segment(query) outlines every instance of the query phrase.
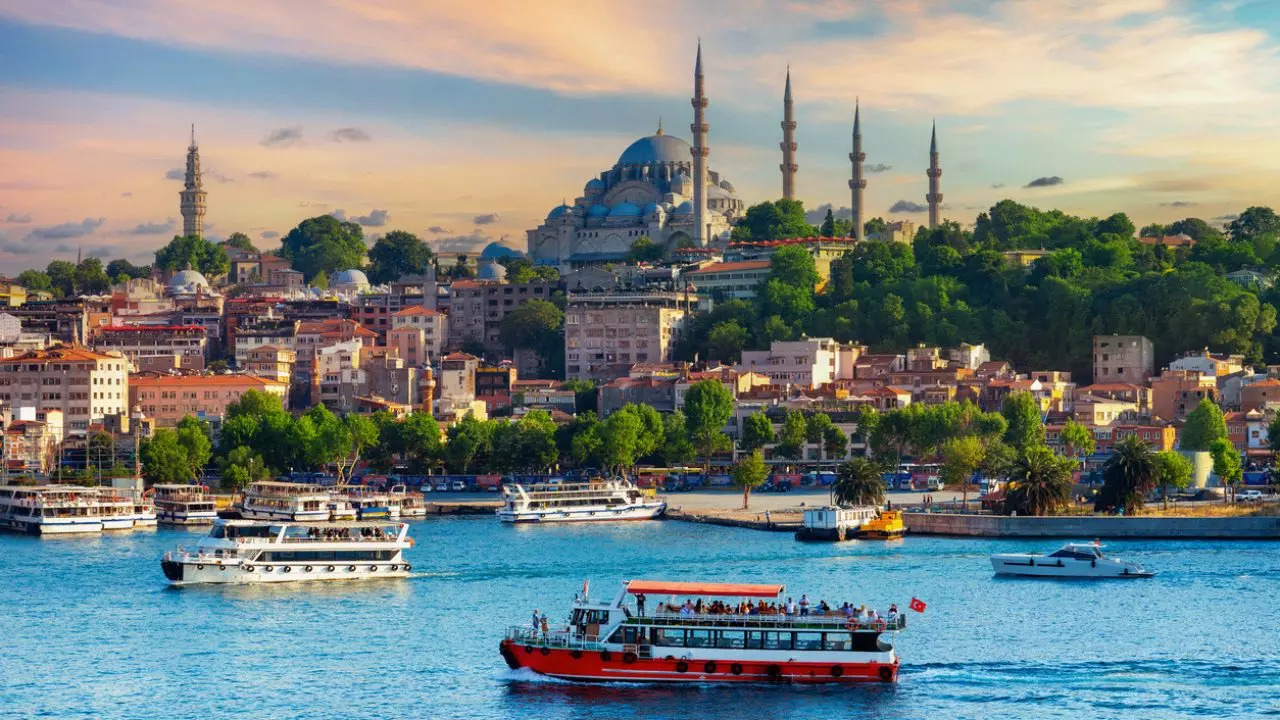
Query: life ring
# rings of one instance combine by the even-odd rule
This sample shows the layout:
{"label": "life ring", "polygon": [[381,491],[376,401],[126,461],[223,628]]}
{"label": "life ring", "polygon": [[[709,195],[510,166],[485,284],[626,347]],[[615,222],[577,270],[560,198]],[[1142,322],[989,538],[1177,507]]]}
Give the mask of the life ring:
{"label": "life ring", "polygon": [[883,631],[887,629],[887,622],[883,619],[877,619],[874,623],[874,628],[879,631]]}
{"label": "life ring", "polygon": [[268,565],[263,567],[264,571],[265,572],[271,572],[274,570],[273,566]]}
{"label": "life ring", "polygon": [[575,659],[580,659],[583,655],[582,651],[578,650],[574,650],[569,654]]}
{"label": "life ring", "polygon": [[533,646],[529,645],[525,645],[524,650],[526,654],[532,654],[534,650]]}
{"label": "life ring", "polygon": [[394,564],[388,566],[388,570],[392,572],[396,571],[398,566]]}
{"label": "life ring", "polygon": [[856,631],[858,628],[858,623],[855,619],[851,618],[846,623],[847,629],[851,631]]}
{"label": "life ring", "polygon": [[204,565],[202,564],[197,564],[197,570],[202,570],[204,569]]}
{"label": "life ring", "polygon": [[708,661],[704,664],[704,672],[710,674],[716,672],[717,668],[717,663],[712,660]]}
{"label": "life ring", "polygon": [[675,667],[676,671],[680,673],[684,673],[688,671],[688,663],[682,660],[677,662]]}
{"label": "life ring", "polygon": [[638,660],[638,655],[634,652],[627,651],[623,655],[623,662],[627,664],[632,664]]}
{"label": "life ring", "polygon": [[307,572],[311,572],[313,569],[313,567],[309,565],[304,567],[304,571]]}
{"label": "life ring", "polygon": [[255,571],[255,567],[252,565],[244,565],[243,568],[246,572],[250,572],[250,573]]}
{"label": "life ring", "polygon": [[893,668],[890,666],[881,666],[878,672],[880,679],[884,682],[891,682],[893,677]]}
{"label": "life ring", "polygon": [[731,673],[735,675],[741,675],[743,671],[743,666],[739,663],[733,663],[730,668]]}
{"label": "life ring", "polygon": [[349,565],[347,568],[348,572],[353,572],[357,569],[355,565]]}
{"label": "life ring", "polygon": [[374,565],[370,565],[369,567],[369,571],[373,572],[377,572],[378,566]]}
{"label": "life ring", "polygon": [[612,657],[612,652],[606,649],[600,651],[600,657],[602,661],[606,662],[611,661]]}
{"label": "life ring", "polygon": [[335,566],[329,565],[331,566],[327,566],[326,570],[329,572],[333,572],[335,570]]}
{"label": "life ring", "polygon": [[289,566],[285,566],[281,568],[283,573],[288,573],[292,571],[292,568]]}
{"label": "life ring", "polygon": [[551,652],[550,648],[544,646],[544,647],[540,648],[540,653],[545,656],[547,656],[551,654]]}
{"label": "life ring", "polygon": [[220,571],[225,572],[226,568],[226,566],[219,564],[218,568],[219,570]]}
{"label": "life ring", "polygon": [[411,565],[407,564],[403,565],[403,569],[406,573],[411,571]]}
{"label": "life ring", "polygon": [[777,680],[781,678],[782,674],[781,666],[774,664],[767,666],[766,672],[769,678],[773,680]]}
{"label": "life ring", "polygon": [[844,668],[840,665],[834,665],[830,670],[830,676],[837,678],[841,677],[844,673]]}

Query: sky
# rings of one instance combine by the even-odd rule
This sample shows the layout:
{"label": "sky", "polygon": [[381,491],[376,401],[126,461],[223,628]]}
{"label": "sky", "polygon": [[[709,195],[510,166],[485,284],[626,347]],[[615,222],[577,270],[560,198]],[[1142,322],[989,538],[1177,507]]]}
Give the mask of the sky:
{"label": "sky", "polygon": [[538,225],[553,206],[581,195],[584,182],[612,166],[626,145],[658,127],[689,140],[693,58],[701,38],[709,101],[710,163],[748,204],[780,197],[781,90],[790,66],[798,124],[798,195],[808,207],[847,207],[851,121],[855,99],[861,105],[868,216],[923,221],[930,123],[937,121],[945,217],[969,225],[978,213],[1003,198],[1092,217],[1124,211],[1139,224],[1196,216],[1217,223],[1250,205],[1271,204],[1280,176],[1280,6],[1261,0],[1084,0],[939,1],[733,0],[618,2],[492,0],[482,3],[368,0],[0,0],[0,274],[77,255],[147,261],[181,226],[178,197],[190,127],[195,123],[208,195],[207,237],[245,232],[264,250],[304,218],[332,212],[361,223],[368,238],[401,228],[443,247],[464,248],[496,240],[525,250],[525,231]]}

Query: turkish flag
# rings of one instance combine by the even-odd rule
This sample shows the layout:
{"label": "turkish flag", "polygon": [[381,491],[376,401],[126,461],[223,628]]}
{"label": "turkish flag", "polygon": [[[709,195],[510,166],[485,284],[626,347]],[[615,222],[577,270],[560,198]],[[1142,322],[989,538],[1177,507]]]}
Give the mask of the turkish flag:
{"label": "turkish flag", "polygon": [[909,606],[911,610],[922,613],[924,612],[927,606],[925,602],[913,597],[910,602]]}

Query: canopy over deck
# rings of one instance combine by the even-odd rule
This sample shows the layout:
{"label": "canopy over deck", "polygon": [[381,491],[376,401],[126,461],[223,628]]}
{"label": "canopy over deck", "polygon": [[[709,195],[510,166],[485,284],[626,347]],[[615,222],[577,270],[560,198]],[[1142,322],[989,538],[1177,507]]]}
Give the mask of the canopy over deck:
{"label": "canopy over deck", "polygon": [[634,594],[747,597],[777,597],[785,590],[785,586],[776,584],[770,585],[723,583],[632,580],[627,583],[626,592]]}

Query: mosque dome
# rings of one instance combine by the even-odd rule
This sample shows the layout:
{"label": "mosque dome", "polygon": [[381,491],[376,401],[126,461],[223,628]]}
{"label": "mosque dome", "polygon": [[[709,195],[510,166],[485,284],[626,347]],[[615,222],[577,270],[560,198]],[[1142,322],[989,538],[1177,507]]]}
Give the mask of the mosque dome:
{"label": "mosque dome", "polygon": [[610,211],[608,207],[602,204],[595,204],[590,207],[587,212],[587,218],[598,218],[607,216]]}
{"label": "mosque dome", "polygon": [[675,209],[674,213],[677,215],[693,215],[693,206],[691,201],[684,201]]}
{"label": "mosque dome", "polygon": [[482,262],[477,269],[476,278],[483,280],[501,280],[505,279],[507,272],[506,268],[495,261]]}
{"label": "mosque dome", "polygon": [[623,202],[614,206],[609,213],[609,217],[637,217],[642,214],[639,206],[629,202]]}
{"label": "mosque dome", "polygon": [[617,165],[647,165],[652,163],[681,162],[691,162],[692,158],[691,147],[683,140],[673,136],[662,134],[655,134],[637,140],[627,147],[618,159]]}
{"label": "mosque dome", "polygon": [[564,204],[561,204],[548,213],[547,218],[549,220],[560,218],[572,214],[572,207]]}
{"label": "mosque dome", "polygon": [[329,282],[331,287],[336,288],[347,286],[359,289],[367,288],[370,284],[366,274],[357,269],[350,269],[337,272]]}
{"label": "mosque dome", "polygon": [[171,289],[180,289],[200,287],[208,290],[209,284],[205,277],[198,271],[187,269],[174,274],[169,281],[168,286]]}
{"label": "mosque dome", "polygon": [[645,215],[649,215],[657,213],[663,210],[662,206],[656,203],[650,203],[645,206],[643,213]]}
{"label": "mosque dome", "polygon": [[480,255],[481,259],[496,259],[508,257],[521,257],[523,253],[499,242],[495,241],[485,246]]}
{"label": "mosque dome", "polygon": [[730,193],[734,193],[736,192],[734,188],[731,183],[727,180],[723,180],[719,182],[719,187],[725,190]]}
{"label": "mosque dome", "polygon": [[598,178],[593,178],[588,181],[584,187],[584,193],[589,195],[592,194],[597,194],[605,190],[605,184]]}

